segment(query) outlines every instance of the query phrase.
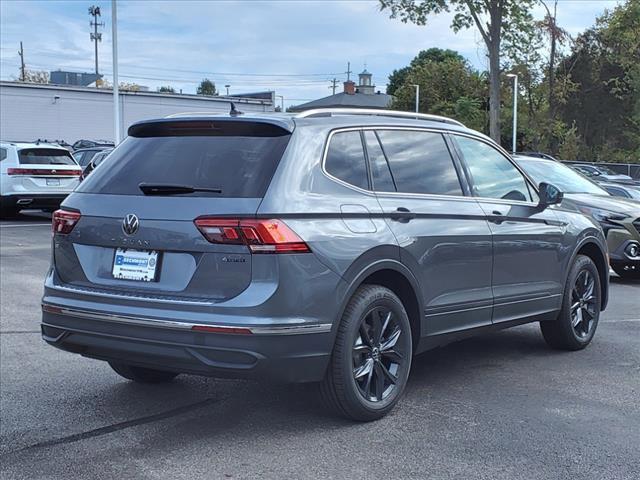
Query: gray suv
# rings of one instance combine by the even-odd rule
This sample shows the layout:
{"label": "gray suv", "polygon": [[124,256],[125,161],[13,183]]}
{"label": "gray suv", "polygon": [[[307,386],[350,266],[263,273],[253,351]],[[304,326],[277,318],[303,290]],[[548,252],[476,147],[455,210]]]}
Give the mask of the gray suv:
{"label": "gray suv", "polygon": [[181,116],[141,122],[130,126],[127,139],[66,200],[53,217],[53,253],[42,302],[42,335],[54,347],[108,362],[119,375],[137,382],[166,382],[183,373],[223,377],[249,377],[291,382],[320,382],[322,395],[339,414],[362,421],[378,419],[392,409],[404,390],[414,355],[471,335],[536,321],[551,347],[578,351],[591,342],[608,296],[607,246],[601,228],[584,215],[559,208],[563,192],[548,184],[535,185],[501,148],[485,136],[445,117],[386,111],[323,109],[288,115]]}

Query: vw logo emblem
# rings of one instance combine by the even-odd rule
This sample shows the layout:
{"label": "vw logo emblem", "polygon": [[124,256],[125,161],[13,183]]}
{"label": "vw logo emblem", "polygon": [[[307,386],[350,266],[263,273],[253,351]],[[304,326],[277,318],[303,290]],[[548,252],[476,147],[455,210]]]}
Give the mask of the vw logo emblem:
{"label": "vw logo emblem", "polygon": [[127,214],[123,220],[122,227],[124,233],[128,235],[133,235],[138,231],[139,225],[139,221],[138,217],[134,214]]}

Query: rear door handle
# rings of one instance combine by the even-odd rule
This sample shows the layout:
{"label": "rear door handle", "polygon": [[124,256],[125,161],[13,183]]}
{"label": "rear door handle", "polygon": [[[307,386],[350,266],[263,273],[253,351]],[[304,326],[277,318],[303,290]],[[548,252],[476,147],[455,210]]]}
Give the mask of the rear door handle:
{"label": "rear door handle", "polygon": [[506,220],[505,216],[501,211],[497,210],[493,210],[491,214],[492,215],[488,217],[488,221],[492,223],[499,224],[500,224]]}
{"label": "rear door handle", "polygon": [[390,213],[391,220],[397,221],[402,223],[406,223],[417,216],[408,209],[404,207],[398,207],[395,211]]}

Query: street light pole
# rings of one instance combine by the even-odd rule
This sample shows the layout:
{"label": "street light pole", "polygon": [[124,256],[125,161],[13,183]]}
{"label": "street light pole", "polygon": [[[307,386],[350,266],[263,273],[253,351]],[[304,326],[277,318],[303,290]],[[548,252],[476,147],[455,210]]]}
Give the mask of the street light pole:
{"label": "street light pole", "polygon": [[516,151],[517,129],[517,114],[518,92],[518,74],[507,74],[507,77],[514,78],[513,95],[513,120],[512,147],[512,151],[515,155]]}
{"label": "street light pole", "polygon": [[415,112],[418,113],[419,111],[419,106],[420,90],[420,86],[421,85],[417,84],[412,85],[414,86],[416,91],[415,96]]}
{"label": "street light pole", "polygon": [[284,112],[284,96],[282,95],[275,95],[276,98],[280,98],[281,100],[281,112],[285,113]]}
{"label": "street light pole", "polygon": [[116,0],[112,0],[112,52],[113,74],[113,97],[114,119],[114,144],[117,145],[120,143],[120,116],[119,101],[118,68],[117,37],[117,9]]}

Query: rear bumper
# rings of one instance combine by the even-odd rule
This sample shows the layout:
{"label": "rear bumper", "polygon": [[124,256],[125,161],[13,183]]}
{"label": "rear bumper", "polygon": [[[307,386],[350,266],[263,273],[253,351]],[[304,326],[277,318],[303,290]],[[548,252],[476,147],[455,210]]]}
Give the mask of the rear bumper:
{"label": "rear bumper", "polygon": [[21,193],[19,194],[10,194],[2,195],[1,200],[2,206],[6,208],[58,208],[63,200],[68,196],[68,193],[46,193],[48,194],[36,193],[31,194],[25,193]]}
{"label": "rear bumper", "polygon": [[[316,324],[308,325],[249,326],[250,333],[215,333],[192,331],[193,324],[182,322],[118,315],[82,309],[60,307],[43,302],[42,333],[43,339],[52,346],[88,357],[108,361],[112,360],[150,368],[216,377],[239,378],[268,378],[275,381],[292,382],[320,381],[323,377],[329,360],[332,347],[331,325]],[[236,322],[233,326],[221,324],[206,325],[230,329],[241,327]]]}

